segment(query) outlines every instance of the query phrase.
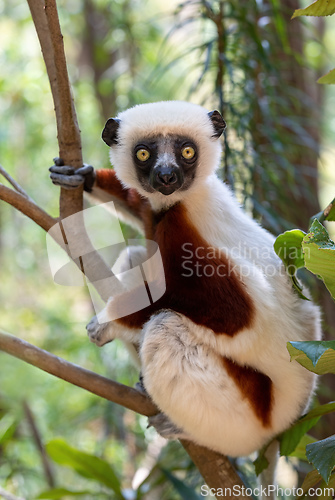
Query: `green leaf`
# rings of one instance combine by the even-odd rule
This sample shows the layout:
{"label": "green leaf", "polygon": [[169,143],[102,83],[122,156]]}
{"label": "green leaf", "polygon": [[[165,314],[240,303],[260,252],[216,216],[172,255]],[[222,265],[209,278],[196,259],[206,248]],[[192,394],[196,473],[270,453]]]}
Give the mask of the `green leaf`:
{"label": "green leaf", "polygon": [[11,414],[5,414],[0,420],[0,444],[4,444],[6,441],[10,440],[14,433],[16,429],[18,424],[15,417]]}
{"label": "green leaf", "polygon": [[308,412],[308,413],[301,417],[300,421],[303,421],[307,420],[312,419],[318,416],[322,416],[330,413],[335,412],[335,401],[333,401],[322,405],[320,405],[314,408]]}
{"label": "green leaf", "polygon": [[94,492],[88,491],[75,491],[62,488],[54,488],[56,489],[52,489],[42,492],[41,494],[37,496],[37,500],[42,499],[50,499],[50,500],[62,498],[64,496],[77,496],[90,495],[92,499],[93,497],[94,499]]}
{"label": "green leaf", "polygon": [[291,357],[291,360],[297,360],[302,366],[315,373],[321,375],[328,373],[335,373],[335,341],[306,341],[302,342],[288,342],[287,347]]}
{"label": "green leaf", "polygon": [[293,452],[289,454],[289,456],[299,458],[300,460],[307,461],[306,452],[306,446],[309,444],[313,443],[317,440],[316,439],[308,434],[304,434]]}
{"label": "green leaf", "polygon": [[268,446],[267,446],[263,448],[263,449],[259,451],[258,456],[254,461],[253,464],[255,468],[255,472],[258,477],[267,467],[268,467],[269,463],[268,459],[265,457],[265,453]]}
{"label": "green leaf", "polygon": [[293,13],[292,19],[296,17],[305,15],[308,16],[329,16],[335,13],[335,0],[318,0],[313,3],[307,7],[303,9],[299,9],[295,10],[294,15]]}
{"label": "green leaf", "polygon": [[[334,488],[335,484],[335,475],[332,475],[328,483],[328,485],[323,481],[321,476],[318,471],[315,469],[308,473],[301,487],[303,493],[295,498],[298,500],[306,496],[309,492],[310,488],[315,489],[316,486],[322,490],[322,493],[317,495],[317,499],[332,500],[331,490],[330,492],[328,488]],[[312,498],[311,494],[308,498]],[[313,495],[315,497],[315,491]]]}
{"label": "green leaf", "polygon": [[328,483],[332,471],[335,466],[335,434],[325,439],[309,445],[306,448],[306,455],[309,461],[318,471],[325,482]]}
{"label": "green leaf", "polygon": [[302,247],[303,238],[307,235],[303,231],[296,229],[293,230],[287,231],[277,237],[274,244],[274,249],[277,255],[281,258],[292,281],[293,286],[301,298],[308,300],[302,293],[302,288],[298,281],[296,274],[298,269],[305,265]]}
{"label": "green leaf", "polygon": [[291,455],[300,445],[304,435],[317,423],[321,416],[331,413],[335,411],[335,402],[331,402],[324,405],[320,405],[313,409],[303,416],[293,425],[288,430],[281,434],[278,438],[280,442],[280,455]]}
{"label": "green leaf", "polygon": [[305,496],[310,488],[315,486],[321,481],[321,477],[317,470],[311,470],[306,476],[301,487],[302,491],[303,489],[303,494],[297,497],[297,498],[301,498]]}
{"label": "green leaf", "polygon": [[178,492],[182,499],[187,500],[201,500],[202,498],[201,496],[196,493],[193,489],[189,487],[182,481],[170,473],[168,470],[161,468],[161,469],[164,474],[174,487],[177,492]]}
{"label": "green leaf", "polygon": [[316,218],[311,226],[308,234],[304,237],[302,245],[305,263],[306,268],[316,275],[322,280],[334,299],[335,299],[335,244],[330,238],[324,226],[323,226]]}
{"label": "green leaf", "polygon": [[335,84],[335,69],[333,69],[321,77],[317,80],[317,83],[322,84]]}
{"label": "green leaf", "polygon": [[295,451],[304,435],[317,423],[320,417],[316,417],[309,420],[303,421],[299,421],[295,424],[289,429],[282,434],[281,434],[279,438],[280,442],[280,455],[283,456],[291,455]]}
{"label": "green leaf", "polygon": [[79,474],[87,478],[95,480],[113,490],[120,499],[124,500],[120,486],[120,482],[111,466],[104,460],[94,455],[85,453],[70,446],[62,439],[54,439],[46,445],[47,452],[54,461],[61,465],[69,467],[75,470]]}

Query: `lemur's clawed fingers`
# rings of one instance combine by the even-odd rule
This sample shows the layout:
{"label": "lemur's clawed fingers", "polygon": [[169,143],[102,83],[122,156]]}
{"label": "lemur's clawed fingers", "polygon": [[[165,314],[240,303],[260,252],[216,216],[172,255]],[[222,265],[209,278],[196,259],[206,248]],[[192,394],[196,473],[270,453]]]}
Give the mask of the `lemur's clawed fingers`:
{"label": "lemur's clawed fingers", "polygon": [[66,166],[58,166],[54,165],[49,168],[49,171],[52,173],[58,174],[67,175],[69,176],[74,174],[75,172],[75,171],[72,167]]}
{"label": "lemur's clawed fingers", "polygon": [[76,170],[70,166],[66,166],[61,158],[54,158],[54,165],[49,168],[50,173],[50,177],[53,183],[54,184],[69,190],[77,188],[84,183],[84,190],[90,192],[94,184],[95,179],[95,175],[94,168],[90,165],[84,164],[83,166]]}
{"label": "lemur's clawed fingers", "polygon": [[59,157],[55,157],[54,159],[53,157],[54,165],[57,166],[64,166],[64,161],[63,159]]}
{"label": "lemur's clawed fingers", "polygon": [[70,176],[68,175],[52,173],[50,175],[51,181],[52,179],[53,184],[61,186],[62,188],[69,189],[74,189],[78,187],[82,184],[83,184],[85,180],[83,176],[77,175]]}
{"label": "lemur's clawed fingers", "polygon": [[85,176],[94,172],[94,170],[93,166],[86,164],[82,164],[84,165],[75,171],[76,175],[81,175]]}
{"label": "lemur's clawed fingers", "polygon": [[189,436],[181,429],[174,424],[165,413],[159,413],[158,414],[148,418],[148,427],[153,426],[159,434],[163,437],[167,439],[189,439]]}
{"label": "lemur's clawed fingers", "polygon": [[135,384],[135,388],[139,391],[148,396],[150,396],[149,395],[144,385],[143,381],[143,377],[141,373],[140,372],[139,381]]}
{"label": "lemur's clawed fingers", "polygon": [[105,323],[100,324],[96,315],[91,320],[86,326],[87,333],[91,342],[95,343],[96,345],[100,347],[114,339],[111,336],[108,328],[109,324]]}

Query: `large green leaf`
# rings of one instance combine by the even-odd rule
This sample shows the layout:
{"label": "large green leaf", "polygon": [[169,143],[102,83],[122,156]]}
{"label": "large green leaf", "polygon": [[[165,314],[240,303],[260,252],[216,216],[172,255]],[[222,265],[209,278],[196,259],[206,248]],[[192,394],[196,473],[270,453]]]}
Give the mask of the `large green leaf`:
{"label": "large green leaf", "polygon": [[320,417],[316,417],[309,420],[303,421],[299,421],[286,431],[280,436],[280,455],[283,456],[291,455],[295,451],[304,435],[317,423]]}
{"label": "large green leaf", "polygon": [[293,13],[292,19],[296,17],[305,15],[308,16],[327,16],[331,15],[335,13],[335,0],[318,0],[313,3],[307,7],[303,9],[299,9],[295,10],[294,15]]}
{"label": "large green leaf", "polygon": [[73,469],[82,476],[95,480],[113,490],[120,499],[124,500],[124,497],[121,491],[120,482],[111,466],[104,460],[94,455],[85,453],[70,446],[62,439],[54,439],[46,445],[47,452],[54,461],[61,465],[69,467]]}
{"label": "large green leaf", "polygon": [[93,499],[94,497],[94,492],[85,490],[86,491],[75,491],[62,488],[54,488],[56,489],[52,489],[42,492],[39,496],[35,497],[38,499],[36,500],[45,499],[51,500],[60,499],[65,496],[77,496],[75,497],[86,495],[90,495]]}
{"label": "large green leaf", "polygon": [[335,299],[335,244],[330,238],[324,226],[323,226],[316,218],[311,226],[308,234],[303,238],[302,247],[303,248],[305,264],[306,268],[323,280],[332,297]]}
{"label": "large green leaf", "polygon": [[335,341],[304,341],[299,342],[287,342],[287,348],[291,356],[291,360],[297,360],[302,366],[315,373],[321,375],[328,373],[335,373]]}
{"label": "large green leaf", "polygon": [[294,288],[301,298],[308,300],[302,293],[302,288],[298,281],[296,274],[298,269],[304,266],[304,259],[302,245],[303,240],[306,235],[303,231],[296,229],[287,231],[277,237],[274,244],[274,249],[276,253],[282,260],[291,279]]}
{"label": "large green leaf", "polygon": [[335,412],[335,402],[331,402],[324,405],[320,405],[313,409],[303,416],[293,425],[286,431],[279,436],[280,446],[280,455],[291,455],[301,443],[301,441],[306,432],[314,426],[318,421],[321,416],[334,412]]}
{"label": "large green leaf", "polygon": [[318,471],[326,483],[329,481],[332,471],[335,466],[335,435],[334,435],[306,446],[306,455],[309,461]]}

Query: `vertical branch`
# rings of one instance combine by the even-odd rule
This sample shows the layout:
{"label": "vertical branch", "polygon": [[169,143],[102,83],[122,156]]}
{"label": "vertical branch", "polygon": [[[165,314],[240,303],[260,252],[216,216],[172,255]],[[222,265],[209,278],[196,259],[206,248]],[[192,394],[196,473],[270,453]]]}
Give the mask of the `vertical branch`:
{"label": "vertical branch", "polygon": [[[56,2],[55,0],[27,0],[39,39],[50,83],[55,108],[59,148],[59,155],[66,164],[78,169],[83,164],[81,146],[80,132],[70,86],[66,63],[63,40],[58,17]],[[66,217],[82,210],[83,206],[83,192],[82,188],[70,191],[61,189],[60,204],[60,214],[61,218]]]}
{"label": "vertical branch", "polygon": [[27,402],[23,400],[23,408],[36,445],[41,457],[43,467],[47,482],[50,488],[55,488],[55,482],[53,474],[45,448],[37,426],[35,420],[34,416]]}
{"label": "vertical branch", "polygon": [[[55,108],[59,148],[59,156],[63,159],[65,164],[77,168],[83,165],[80,133],[68,75],[62,35],[59,22],[56,0],[27,0],[39,39],[50,83]],[[85,229],[82,211],[83,207],[83,187],[72,190],[61,189],[60,200],[60,218],[63,219],[77,212],[76,226],[70,228],[64,240],[66,244],[69,237],[76,241],[80,238],[83,254],[88,254],[85,260],[85,270],[80,256],[78,264],[83,272],[95,286],[101,297],[106,301],[112,294],[110,289],[106,289],[106,284],[103,278],[113,277],[113,273],[104,261],[99,253],[94,250]],[[119,281],[115,280],[115,291]]]}

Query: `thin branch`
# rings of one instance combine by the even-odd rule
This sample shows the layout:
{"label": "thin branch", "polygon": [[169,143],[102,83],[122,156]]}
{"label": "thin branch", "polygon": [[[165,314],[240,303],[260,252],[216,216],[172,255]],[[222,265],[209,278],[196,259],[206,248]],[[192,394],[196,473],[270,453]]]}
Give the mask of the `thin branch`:
{"label": "thin branch", "polygon": [[23,189],[10,175],[0,164],[0,175],[1,175],[13,186],[15,190],[24,196],[31,201],[32,201],[30,197],[28,195]]}
{"label": "thin branch", "polygon": [[[59,22],[57,8],[55,0],[27,0],[39,39],[51,87],[55,108],[59,147],[59,156],[64,160],[65,164],[77,168],[83,165],[80,133],[68,75],[62,35]],[[86,232],[82,213],[83,207],[83,187],[72,190],[61,189],[60,200],[60,218],[63,219],[77,212],[76,225],[72,224],[62,241],[57,241],[63,248],[68,242],[69,237],[73,242],[80,234],[80,243],[86,252],[85,259],[85,267],[81,257],[75,261],[78,266],[96,288],[101,297],[106,302],[111,295],[107,278],[115,278],[113,282],[115,288],[114,293],[118,293],[123,288],[101,256],[94,248]]]}
{"label": "thin branch", "polygon": [[6,500],[25,500],[24,498],[15,496],[12,494],[8,492],[1,487],[0,488],[0,497],[4,498]]}
{"label": "thin branch", "polygon": [[206,483],[218,492],[219,488],[224,489],[226,499],[235,499],[242,496],[242,487],[245,487],[241,479],[227,457],[209,449],[189,441],[181,440],[181,443],[199,470]]}
{"label": "thin branch", "polygon": [[6,186],[0,183],[0,199],[8,203],[20,211],[31,219],[42,228],[46,231],[49,231],[51,227],[57,223],[57,220],[52,217],[42,209],[30,198]]}
{"label": "thin branch", "polygon": [[0,331],[0,349],[5,352],[30,364],[41,369],[46,372],[73,384],[101,397],[118,404],[143,415],[150,416],[157,414],[159,410],[149,398],[142,393],[135,389],[111,380],[67,361],[16,337]]}
{"label": "thin branch", "polygon": [[[55,108],[59,147],[59,156],[64,160],[65,164],[77,169],[83,165],[82,152],[80,133],[69,81],[64,50],[63,37],[60,28],[56,4],[55,0],[27,0],[39,39],[50,83]],[[60,212],[61,218],[66,217],[82,210],[83,206],[83,188],[79,187],[78,189],[70,190],[61,189],[60,204]]]}
{"label": "thin branch", "polygon": [[38,428],[32,411],[30,407],[26,401],[23,401],[23,407],[27,420],[29,426],[31,430],[33,438],[36,444],[36,446],[40,454],[43,467],[46,479],[48,484],[50,488],[54,488],[56,483],[55,482],[54,476],[49,459]]}

